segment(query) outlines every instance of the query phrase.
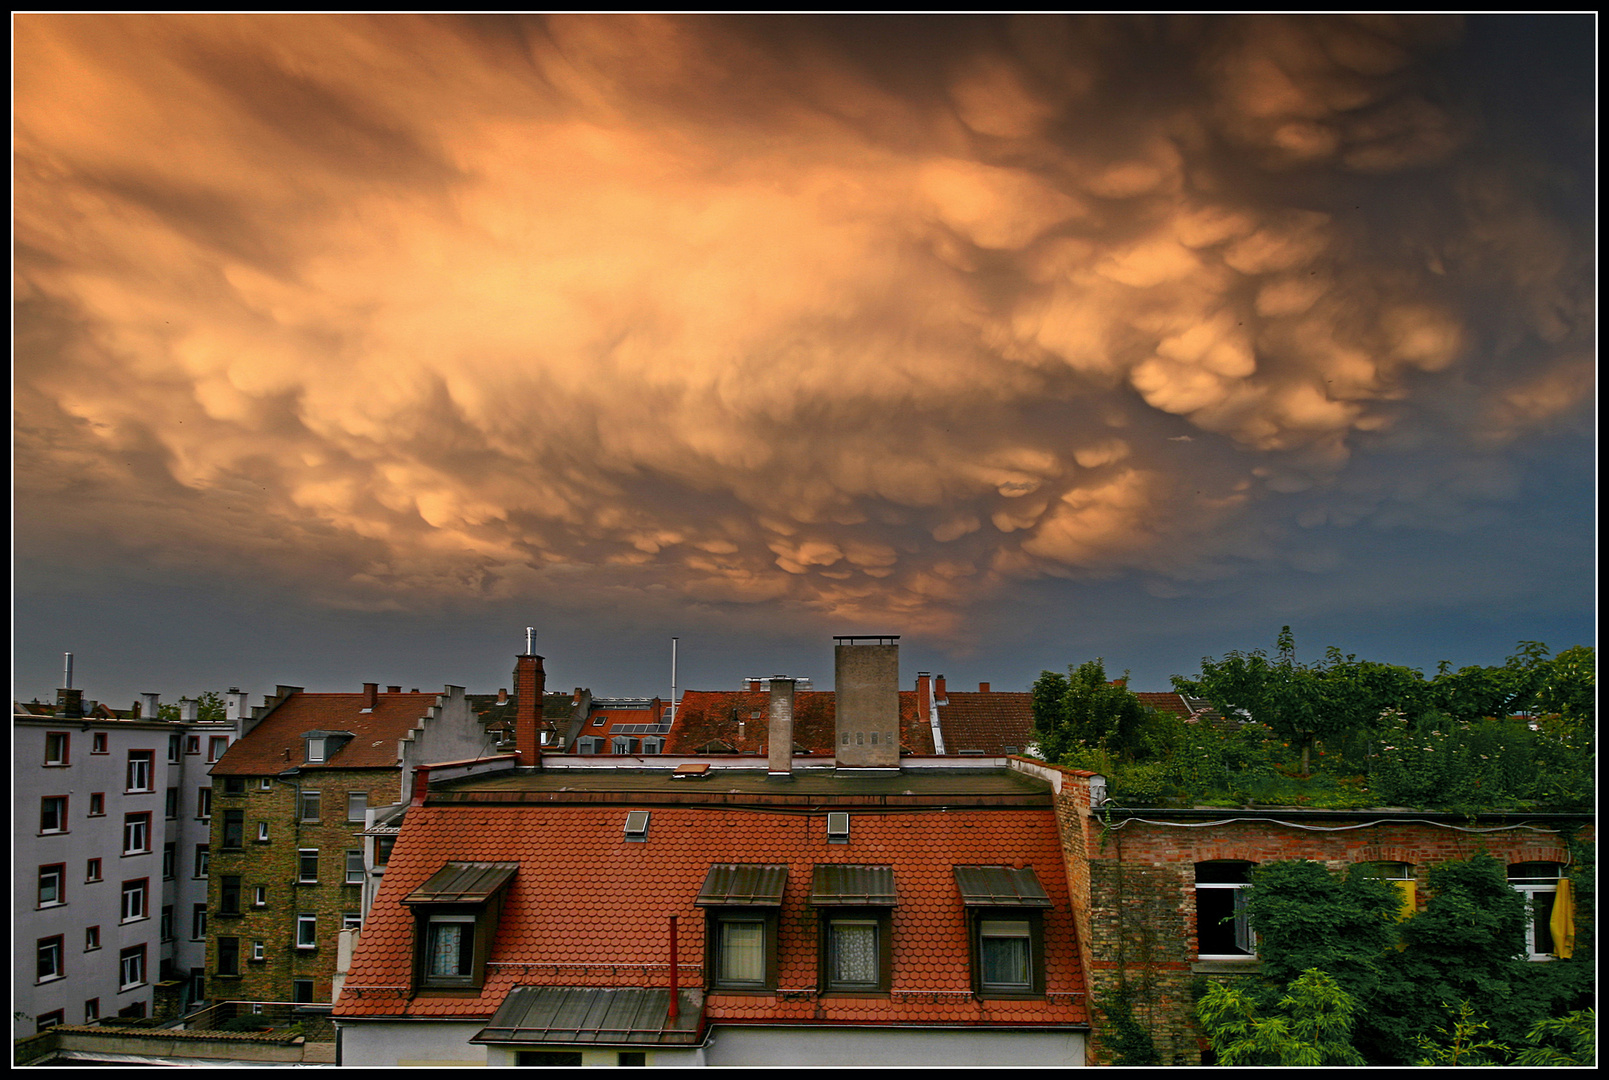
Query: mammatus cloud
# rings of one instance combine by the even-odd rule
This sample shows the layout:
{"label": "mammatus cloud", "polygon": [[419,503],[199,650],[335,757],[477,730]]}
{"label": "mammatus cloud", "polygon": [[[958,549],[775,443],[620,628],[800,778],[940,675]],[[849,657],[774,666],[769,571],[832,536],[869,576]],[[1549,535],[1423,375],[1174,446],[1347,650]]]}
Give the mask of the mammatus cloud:
{"label": "mammatus cloud", "polygon": [[[110,556],[239,562],[350,604],[628,584],[710,602],[792,601],[842,619],[941,629],[959,607],[1018,579],[1136,571],[1178,581],[1221,574],[1226,558],[1282,558],[1260,521],[1288,493],[1334,487],[1333,524],[1392,519],[1431,476],[1359,471],[1356,460],[1434,444],[1475,463],[1580,410],[1592,391],[1591,245],[1550,212],[1523,171],[1478,148],[1479,121],[1438,85],[1436,61],[1458,46],[1457,22],[1388,18],[924,21],[868,24],[870,43],[831,20],[23,16],[16,20],[17,449],[19,500],[58,508],[62,529],[101,538]],[[1448,517],[1505,491],[1479,483],[1437,490]]]}

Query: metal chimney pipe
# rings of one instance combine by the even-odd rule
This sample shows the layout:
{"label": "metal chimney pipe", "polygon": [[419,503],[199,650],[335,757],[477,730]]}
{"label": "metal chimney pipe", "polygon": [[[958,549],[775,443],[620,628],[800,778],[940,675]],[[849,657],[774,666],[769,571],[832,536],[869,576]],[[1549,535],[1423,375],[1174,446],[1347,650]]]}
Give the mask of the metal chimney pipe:
{"label": "metal chimney pipe", "polygon": [[673,1028],[679,1015],[678,990],[678,977],[677,932],[678,916],[673,914],[669,916],[670,928],[670,970],[668,1022]]}
{"label": "metal chimney pipe", "polygon": [[64,652],[64,678],[63,687],[69,689],[73,688],[73,652]]}
{"label": "metal chimney pipe", "polygon": [[670,702],[672,719],[674,720],[677,703],[677,651],[678,637],[672,636],[672,682]]}

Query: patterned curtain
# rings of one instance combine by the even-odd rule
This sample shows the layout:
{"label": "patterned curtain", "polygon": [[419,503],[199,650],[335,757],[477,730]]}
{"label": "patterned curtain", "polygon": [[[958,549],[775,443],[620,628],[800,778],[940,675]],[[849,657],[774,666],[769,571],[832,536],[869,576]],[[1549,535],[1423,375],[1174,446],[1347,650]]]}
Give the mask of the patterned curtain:
{"label": "patterned curtain", "polygon": [[433,947],[430,962],[430,974],[435,975],[448,976],[464,974],[460,969],[459,959],[465,925],[454,923],[439,923],[432,926],[434,932]]}
{"label": "patterned curtain", "polygon": [[831,955],[832,982],[840,984],[856,984],[875,985],[878,981],[878,945],[876,924],[837,922],[832,924]]}

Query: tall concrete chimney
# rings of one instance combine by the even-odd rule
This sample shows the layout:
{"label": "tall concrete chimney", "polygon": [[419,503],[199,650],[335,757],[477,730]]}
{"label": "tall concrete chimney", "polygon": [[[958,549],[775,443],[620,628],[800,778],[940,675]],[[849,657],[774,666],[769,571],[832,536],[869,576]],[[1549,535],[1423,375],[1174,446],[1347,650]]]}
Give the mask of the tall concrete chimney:
{"label": "tall concrete chimney", "polygon": [[514,679],[516,702],[515,735],[517,761],[520,766],[541,767],[540,733],[543,705],[542,699],[545,688],[545,673],[542,662],[543,657],[528,653],[517,657]]}
{"label": "tall concrete chimney", "polygon": [[791,779],[791,761],[793,745],[793,711],[795,680],[778,676],[771,679],[769,685],[768,766],[768,777],[772,779]]}
{"label": "tall concrete chimney", "polygon": [[140,694],[141,702],[140,715],[142,720],[154,720],[158,718],[160,693],[144,692]]}
{"label": "tall concrete chimney", "polygon": [[899,768],[898,635],[836,636],[835,659],[836,723],[835,755],[838,767]]}
{"label": "tall concrete chimney", "polygon": [[180,718],[182,722],[197,722],[199,718],[199,699],[181,698],[179,702]]}
{"label": "tall concrete chimney", "polygon": [[231,723],[237,723],[243,718],[249,716],[248,694],[237,687],[230,687],[224,696],[225,710],[225,719]]}

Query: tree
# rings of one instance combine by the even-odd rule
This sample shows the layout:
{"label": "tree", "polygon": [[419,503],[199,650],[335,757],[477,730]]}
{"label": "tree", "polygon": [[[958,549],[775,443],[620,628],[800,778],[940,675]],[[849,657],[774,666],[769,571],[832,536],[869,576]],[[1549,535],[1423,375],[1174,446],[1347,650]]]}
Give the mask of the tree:
{"label": "tree", "polygon": [[[224,700],[219,692],[209,690],[201,693],[197,699],[199,704],[198,719],[202,721],[222,721],[227,718]],[[175,703],[158,705],[158,719],[169,721],[177,721],[181,718],[179,705]]]}
{"label": "tree", "polygon": [[1059,762],[1080,748],[1097,748],[1132,758],[1140,742],[1141,729],[1152,712],[1126,686],[1128,674],[1116,682],[1107,680],[1103,660],[1098,658],[1075,667],[1070,665],[1067,676],[1045,670],[1033,686],[1032,704],[1035,723],[1035,738],[1048,761]]}
{"label": "tree", "polygon": [[1421,1055],[1417,1064],[1423,1067],[1461,1067],[1499,1064],[1500,1060],[1509,1053],[1510,1047],[1490,1039],[1477,1039],[1490,1025],[1484,1021],[1473,1020],[1473,1005],[1465,999],[1457,1007],[1443,1006],[1450,1014],[1450,1023],[1437,1029],[1437,1038],[1418,1036],[1417,1043]]}
{"label": "tree", "polygon": [[1570,1013],[1565,1016],[1537,1021],[1529,1033],[1527,1041],[1533,1045],[1517,1054],[1515,1064],[1523,1066],[1594,1066],[1596,1062],[1595,1051],[1595,1010],[1587,1009]]}
{"label": "tree", "polygon": [[1333,874],[1320,863],[1305,860],[1270,862],[1255,869],[1250,887],[1245,890],[1247,917],[1259,935],[1258,952],[1265,977],[1279,987],[1297,978],[1303,971],[1316,968],[1327,972],[1354,1000],[1368,1001],[1380,987],[1380,959],[1395,942],[1402,896],[1390,883],[1368,875],[1363,866],[1354,866],[1347,875]]}
{"label": "tree", "polygon": [[1365,1061],[1351,1045],[1351,1031],[1357,1003],[1333,979],[1318,969],[1309,969],[1293,980],[1276,1006],[1285,1015],[1259,1018],[1254,998],[1241,990],[1213,982],[1197,1004],[1197,1015],[1221,1066],[1263,1065],[1310,1066],[1363,1065]]}

